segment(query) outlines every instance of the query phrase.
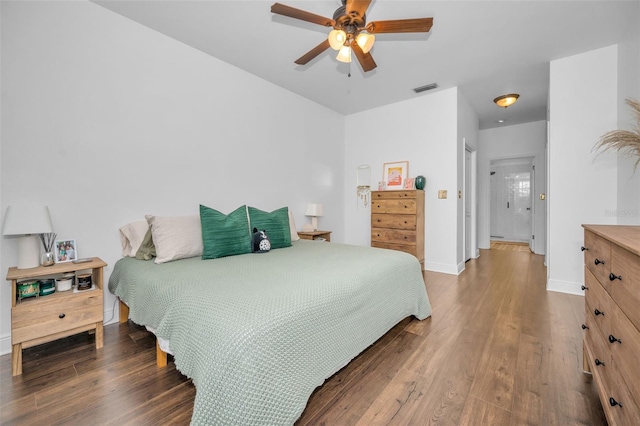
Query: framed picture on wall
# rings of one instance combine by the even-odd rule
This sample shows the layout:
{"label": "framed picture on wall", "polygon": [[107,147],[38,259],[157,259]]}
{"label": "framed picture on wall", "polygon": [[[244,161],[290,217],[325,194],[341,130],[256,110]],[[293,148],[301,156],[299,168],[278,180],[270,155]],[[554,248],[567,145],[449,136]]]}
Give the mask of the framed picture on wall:
{"label": "framed picture on wall", "polygon": [[69,262],[78,259],[77,254],[77,245],[75,239],[67,239],[65,240],[56,240],[54,246],[56,263]]}
{"label": "framed picture on wall", "polygon": [[383,168],[383,179],[386,183],[386,190],[400,190],[405,189],[403,185],[408,175],[408,169],[409,165],[408,161],[402,161],[400,162],[384,163]]}

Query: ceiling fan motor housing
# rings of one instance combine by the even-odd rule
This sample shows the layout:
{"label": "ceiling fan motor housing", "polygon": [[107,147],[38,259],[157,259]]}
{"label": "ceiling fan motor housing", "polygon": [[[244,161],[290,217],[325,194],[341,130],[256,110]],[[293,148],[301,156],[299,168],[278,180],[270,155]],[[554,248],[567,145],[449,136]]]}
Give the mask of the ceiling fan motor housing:
{"label": "ceiling fan motor housing", "polygon": [[365,28],[366,24],[366,15],[361,16],[356,12],[352,12],[351,14],[347,14],[346,10],[346,6],[341,6],[334,12],[333,17],[335,22],[334,29],[339,30],[344,30],[348,38],[353,38],[357,36],[359,32]]}

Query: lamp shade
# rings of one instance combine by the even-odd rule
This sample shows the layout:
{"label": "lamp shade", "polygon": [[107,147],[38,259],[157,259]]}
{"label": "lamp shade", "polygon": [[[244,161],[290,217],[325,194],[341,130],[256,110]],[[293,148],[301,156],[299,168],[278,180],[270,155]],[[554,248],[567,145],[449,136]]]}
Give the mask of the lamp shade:
{"label": "lamp shade", "polygon": [[336,58],[338,61],[346,63],[350,63],[351,61],[351,47],[346,45],[341,47],[338,54]]}
{"label": "lamp shade", "polygon": [[347,38],[345,32],[341,30],[334,30],[329,33],[328,38],[329,43],[332,49],[336,50],[340,50],[340,49],[344,44]]}
{"label": "lamp shade", "polygon": [[306,216],[317,217],[323,216],[323,205],[321,204],[313,204],[309,203],[307,207],[306,214],[305,213]]}
{"label": "lamp shade", "polygon": [[23,235],[49,233],[53,231],[53,228],[48,207],[46,206],[36,206],[14,205],[7,207],[4,218],[2,232],[3,235]]}
{"label": "lamp shade", "polygon": [[356,37],[356,42],[360,47],[363,52],[365,54],[369,52],[373,46],[375,39],[375,35],[362,32]]}

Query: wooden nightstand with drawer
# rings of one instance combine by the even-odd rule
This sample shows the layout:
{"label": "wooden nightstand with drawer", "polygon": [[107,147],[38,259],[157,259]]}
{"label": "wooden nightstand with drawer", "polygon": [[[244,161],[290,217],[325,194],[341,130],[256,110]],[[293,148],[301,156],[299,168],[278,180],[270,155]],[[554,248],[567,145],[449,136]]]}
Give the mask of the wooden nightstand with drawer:
{"label": "wooden nightstand with drawer", "polygon": [[298,235],[300,239],[311,240],[322,240],[330,243],[330,237],[331,231],[318,231],[298,231]]}
{"label": "wooden nightstand with drawer", "polygon": [[[22,375],[22,349],[34,346],[90,330],[95,330],[96,349],[103,348],[103,318],[104,314],[103,301],[103,268],[108,265],[99,258],[95,257],[90,261],[76,264],[72,262],[60,263],[52,266],[23,269],[12,267],[8,269],[7,280],[11,280],[12,290],[11,319],[12,360],[12,376]],[[74,290],[60,291],[44,296],[32,297],[18,301],[17,287],[19,282],[44,279],[85,270],[91,273],[91,281],[95,289],[76,292]]]}

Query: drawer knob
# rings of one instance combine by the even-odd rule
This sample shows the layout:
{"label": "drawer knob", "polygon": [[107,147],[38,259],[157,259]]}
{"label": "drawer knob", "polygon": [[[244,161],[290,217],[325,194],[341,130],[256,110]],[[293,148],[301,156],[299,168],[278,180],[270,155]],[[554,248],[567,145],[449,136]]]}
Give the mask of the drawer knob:
{"label": "drawer knob", "polygon": [[602,261],[596,258],[594,262],[596,266],[597,265],[602,264],[604,265],[605,263],[605,261]]}
{"label": "drawer knob", "polygon": [[621,275],[619,276],[614,275],[616,274],[610,273],[609,276],[610,281],[613,281],[617,279],[620,280],[622,279]]}
{"label": "drawer knob", "polygon": [[604,312],[600,311],[597,308],[596,310],[595,308],[594,313],[596,316],[601,315],[603,315],[604,317]]}
{"label": "drawer knob", "polygon": [[581,327],[583,330],[588,329],[590,328],[584,324],[582,324]]}
{"label": "drawer knob", "polygon": [[605,366],[605,363],[596,358],[595,361],[596,366]]}
{"label": "drawer knob", "polygon": [[609,335],[608,340],[609,338],[610,343],[612,343],[612,344],[616,342],[621,343],[621,339],[619,339],[612,335]]}
{"label": "drawer knob", "polygon": [[62,314],[59,314],[59,318],[61,319],[65,318],[66,315],[64,313],[60,313]]}
{"label": "drawer knob", "polygon": [[583,246],[581,246],[581,251],[588,251],[588,248],[587,248]]}
{"label": "drawer knob", "polygon": [[588,290],[588,287],[587,287],[583,285],[581,285],[581,288],[584,292],[584,290]]}
{"label": "drawer knob", "polygon": [[618,401],[617,401],[612,397],[610,397],[609,400],[610,405],[613,407],[617,406],[622,407],[622,403]]}

